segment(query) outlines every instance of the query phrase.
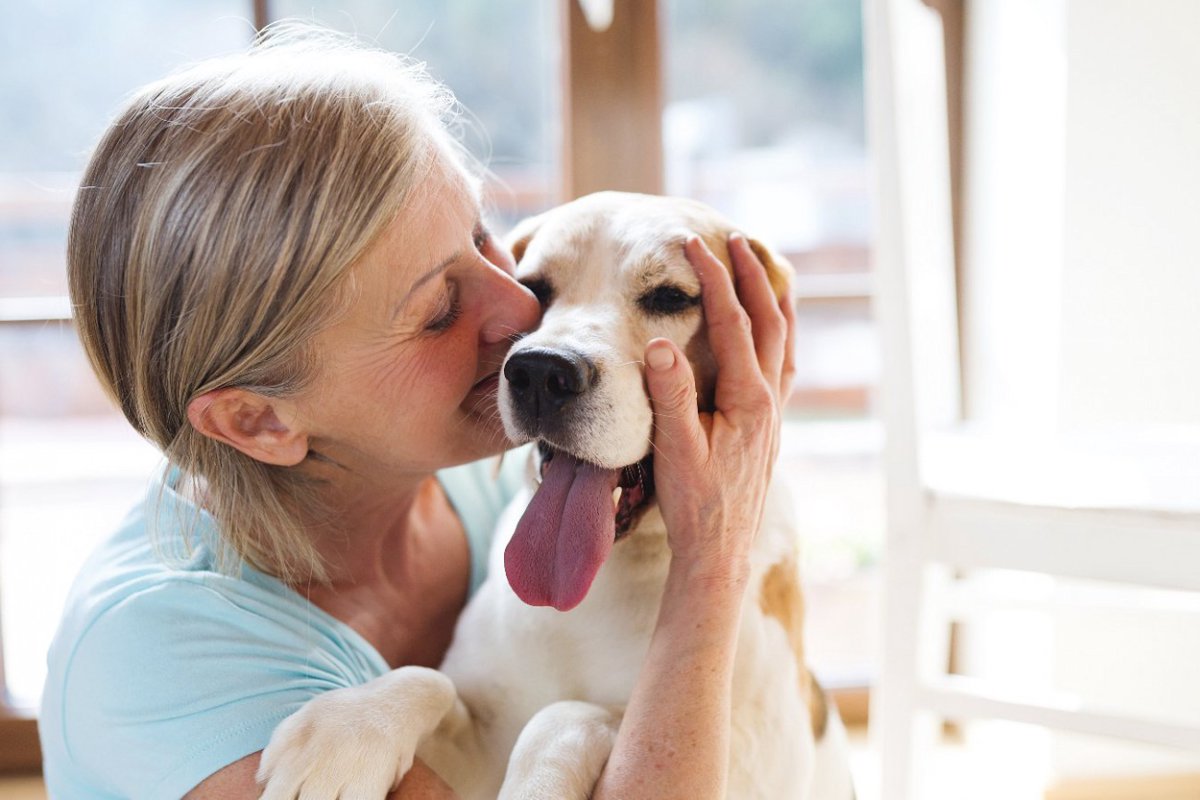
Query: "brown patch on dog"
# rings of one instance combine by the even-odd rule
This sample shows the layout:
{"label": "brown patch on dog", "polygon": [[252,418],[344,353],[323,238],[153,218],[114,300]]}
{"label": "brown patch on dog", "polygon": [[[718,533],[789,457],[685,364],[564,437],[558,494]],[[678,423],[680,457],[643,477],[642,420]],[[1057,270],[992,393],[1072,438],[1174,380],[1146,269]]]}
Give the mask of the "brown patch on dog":
{"label": "brown patch on dog", "polygon": [[815,738],[819,742],[823,737],[827,728],[829,712],[828,705],[828,698],[824,690],[816,680],[811,671],[805,668],[811,688],[810,706],[810,713]]}
{"label": "brown patch on dog", "polygon": [[786,560],[775,564],[764,575],[759,599],[760,607],[765,616],[776,619],[784,629],[795,658],[799,676],[801,696],[809,709],[814,736],[819,740],[824,736],[828,720],[828,709],[823,691],[805,665],[803,641],[803,618],[804,606],[797,567],[794,561]]}
{"label": "brown patch on dog", "polygon": [[790,290],[791,279],[794,274],[794,268],[786,259],[774,253],[762,243],[756,239],[750,238],[748,242],[751,249],[763,264],[766,269],[770,284],[777,298],[782,299]]}

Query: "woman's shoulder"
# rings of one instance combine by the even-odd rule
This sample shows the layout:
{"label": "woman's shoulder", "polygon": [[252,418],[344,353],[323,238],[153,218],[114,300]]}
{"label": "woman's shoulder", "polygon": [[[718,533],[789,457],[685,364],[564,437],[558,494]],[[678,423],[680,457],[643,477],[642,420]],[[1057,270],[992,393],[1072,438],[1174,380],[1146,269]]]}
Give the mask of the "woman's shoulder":
{"label": "woman's shoulder", "polygon": [[351,632],[273,598],[271,594],[227,576],[206,576],[170,571],[152,579],[144,575],[68,611],[48,654],[40,729],[48,786],[107,786],[115,797],[178,797],[214,771],[264,747],[277,724],[321,692],[362,684],[384,673],[388,665]]}
{"label": "woman's shoulder", "polygon": [[176,538],[188,516],[160,525],[163,508],[153,489],[89,558],[74,585],[48,656],[41,725],[48,779],[66,787],[73,776],[86,785],[110,785],[117,796],[159,796],[149,790],[152,775],[162,782],[163,796],[177,796],[213,770],[263,746],[276,724],[308,699],[325,690],[361,684],[387,671],[387,665],[364,639],[279,582],[249,568],[222,572],[201,537],[186,550]]}
{"label": "woman's shoulder", "polygon": [[358,653],[366,647],[349,628],[316,607],[283,583],[220,551],[215,524],[209,516],[175,494],[169,485],[153,486],[109,538],[102,541],[85,562],[72,587],[50,655],[51,663],[66,659],[87,640],[115,639],[96,649],[113,655],[148,646],[167,659],[174,651],[161,649],[178,639],[192,637],[204,628],[206,647],[217,647],[222,639],[239,637],[274,650],[292,643],[296,648],[341,650]]}

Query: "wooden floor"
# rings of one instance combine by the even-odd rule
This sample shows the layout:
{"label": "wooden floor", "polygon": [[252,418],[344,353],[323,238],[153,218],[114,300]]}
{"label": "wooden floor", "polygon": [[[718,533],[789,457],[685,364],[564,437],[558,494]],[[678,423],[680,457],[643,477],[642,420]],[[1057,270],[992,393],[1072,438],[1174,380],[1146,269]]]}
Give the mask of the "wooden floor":
{"label": "wooden floor", "polygon": [[[1118,781],[1079,781],[1070,786],[1047,791],[1039,787],[1027,787],[1025,792],[1015,792],[1000,786],[991,785],[995,792],[977,791],[973,795],[978,798],[1013,800],[1193,800],[1200,797],[1200,775],[1148,777]],[[967,752],[959,745],[947,742],[939,748],[936,759],[942,779],[934,782],[928,800],[962,800],[964,786],[978,786],[980,771],[986,772],[990,765],[980,762],[978,755]],[[876,773],[875,754],[868,745],[866,733],[861,728],[851,731],[852,761],[859,797],[863,800],[879,800],[879,788]],[[0,800],[46,800],[47,795],[41,780],[35,776],[0,778]]]}
{"label": "wooden floor", "polygon": [[12,777],[0,778],[0,800],[44,800],[47,796],[40,777],[34,777]]}

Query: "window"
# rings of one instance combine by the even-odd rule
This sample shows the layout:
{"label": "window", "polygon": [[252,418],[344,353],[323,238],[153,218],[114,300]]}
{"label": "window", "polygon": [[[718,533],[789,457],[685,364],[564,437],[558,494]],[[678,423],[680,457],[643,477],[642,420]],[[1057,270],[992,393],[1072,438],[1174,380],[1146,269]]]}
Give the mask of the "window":
{"label": "window", "polygon": [[[798,377],[782,449],[804,524],[810,579],[812,649],[826,683],[858,682],[871,663],[874,638],[871,565],[877,556],[883,514],[877,454],[881,437],[870,406],[878,361],[870,312],[869,240],[859,4],[850,0],[753,0],[670,0],[659,4],[664,75],[663,158],[666,191],[708,201],[787,256],[798,269]],[[139,495],[159,460],[155,451],[135,435],[99,391],[70,326],[62,255],[70,206],[87,151],[128,91],[192,60],[244,48],[254,35],[255,2],[219,0],[203,4],[165,4],[134,0],[114,6],[70,0],[54,8],[25,3],[8,10],[0,39],[0,101],[8,112],[0,120],[0,619],[3,625],[4,671],[10,704],[32,712],[40,695],[44,655],[70,581],[95,540],[111,531]],[[310,19],[427,62],[431,73],[452,87],[467,110],[464,139],[498,179],[488,198],[500,228],[559,201],[563,197],[564,160],[587,154],[564,152],[563,52],[568,40],[567,3],[496,4],[485,0],[414,0],[398,6],[374,0],[273,0],[270,16]],[[586,74],[565,89],[577,107],[587,102]]]}
{"label": "window", "polygon": [[401,4],[364,0],[275,0],[271,6],[273,19],[298,18],[350,33],[372,44],[409,55],[427,63],[431,75],[448,85],[468,112],[464,119],[463,138],[473,153],[487,165],[497,181],[490,188],[490,202],[497,226],[504,230],[519,219],[546,209],[558,199],[560,181],[558,119],[561,112],[558,76],[559,5],[545,2],[508,4],[479,0],[457,0],[451,4],[434,0],[415,0]]}

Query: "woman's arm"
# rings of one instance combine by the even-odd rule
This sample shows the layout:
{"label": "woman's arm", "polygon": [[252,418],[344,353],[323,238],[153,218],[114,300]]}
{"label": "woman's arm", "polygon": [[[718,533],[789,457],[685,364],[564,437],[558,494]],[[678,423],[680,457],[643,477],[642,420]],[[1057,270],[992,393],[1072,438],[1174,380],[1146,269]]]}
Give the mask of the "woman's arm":
{"label": "woman's arm", "polygon": [[646,347],[647,382],[655,409],[655,477],[658,500],[667,525],[672,557],[664,598],[646,660],[623,719],[614,748],[593,797],[599,799],[640,797],[701,799],[725,797],[728,772],[732,678],[742,601],[749,575],[749,555],[758,527],[778,441],[780,397],[785,396],[792,376],[790,340],[792,323],[790,303],[775,300],[763,267],[742,237],[733,237],[729,247],[735,267],[736,290],[724,267],[696,237],[688,241],[686,252],[700,278],[709,336],[718,369],[714,413],[701,415],[697,410],[694,377],[680,348],[665,340],[655,340]]}
{"label": "woman's arm", "polygon": [[[214,773],[185,795],[184,800],[255,800],[261,796],[261,788],[256,779],[261,753],[256,752]],[[415,760],[412,768],[406,775],[397,789],[387,795],[387,800],[457,800],[457,796],[432,770],[419,760]]]}

